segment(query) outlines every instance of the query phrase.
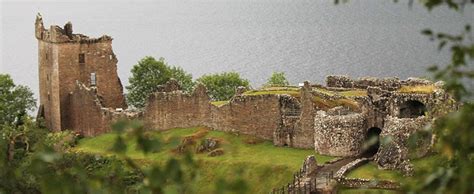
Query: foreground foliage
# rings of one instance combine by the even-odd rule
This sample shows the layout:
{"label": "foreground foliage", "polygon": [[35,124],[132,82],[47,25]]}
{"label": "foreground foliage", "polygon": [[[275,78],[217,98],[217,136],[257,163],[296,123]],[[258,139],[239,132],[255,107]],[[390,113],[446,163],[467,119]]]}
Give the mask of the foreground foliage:
{"label": "foreground foliage", "polygon": [[[269,192],[272,188],[281,186],[289,182],[293,173],[299,169],[307,155],[315,154],[313,150],[303,150],[291,148],[275,147],[271,142],[258,139],[243,135],[238,135],[217,131],[208,131],[202,132],[202,128],[188,128],[184,129],[173,129],[162,132],[153,132],[146,134],[152,137],[156,137],[163,140],[161,143],[161,149],[156,152],[145,155],[137,151],[135,146],[132,141],[124,141],[129,146],[125,152],[125,154],[142,165],[153,164],[155,163],[163,165],[167,159],[175,157],[182,158],[182,154],[176,152],[176,148],[180,146],[184,137],[193,137],[194,144],[189,147],[190,152],[195,152],[196,148],[204,139],[209,138],[217,139],[221,142],[219,147],[224,151],[224,155],[213,157],[209,157],[207,152],[203,153],[194,154],[194,158],[197,166],[195,170],[196,174],[196,179],[191,184],[194,192],[199,193],[211,193],[220,187],[220,180],[233,180],[228,177],[241,176],[247,186],[249,193],[264,193]],[[114,134],[105,134],[100,136],[81,140],[79,144],[74,150],[81,152],[105,155],[109,155],[113,154],[108,148],[114,140]],[[322,163],[331,159],[331,157],[317,156],[318,163]]]}

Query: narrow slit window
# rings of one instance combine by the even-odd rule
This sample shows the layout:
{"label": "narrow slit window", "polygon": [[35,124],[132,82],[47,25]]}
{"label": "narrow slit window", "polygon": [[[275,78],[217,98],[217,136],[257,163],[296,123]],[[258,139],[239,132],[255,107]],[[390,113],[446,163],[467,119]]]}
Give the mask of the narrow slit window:
{"label": "narrow slit window", "polygon": [[85,54],[81,53],[80,55],[79,53],[79,62],[80,64],[84,64],[85,62]]}
{"label": "narrow slit window", "polygon": [[96,73],[91,73],[90,78],[90,85],[92,86],[96,86],[97,83],[96,78]]}

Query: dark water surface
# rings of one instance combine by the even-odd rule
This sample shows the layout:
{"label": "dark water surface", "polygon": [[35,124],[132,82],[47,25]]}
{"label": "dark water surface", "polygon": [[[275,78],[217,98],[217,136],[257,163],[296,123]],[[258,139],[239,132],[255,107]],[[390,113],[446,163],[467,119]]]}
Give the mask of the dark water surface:
{"label": "dark water surface", "polygon": [[128,84],[129,71],[138,60],[147,55],[165,58],[169,63],[181,66],[192,74],[196,78],[206,73],[226,71],[237,71],[250,80],[253,86],[257,87],[264,83],[273,71],[284,71],[293,84],[307,80],[315,82],[322,82],[327,74],[347,74],[355,77],[364,76],[396,76],[402,78],[413,76],[426,76],[426,67],[436,62],[445,62],[449,60],[449,53],[439,53],[436,49],[436,45],[419,33],[426,28],[448,32],[459,32],[466,23],[474,21],[474,7],[467,7],[462,14],[445,9],[437,9],[430,13],[419,5],[409,8],[406,2],[395,4],[390,0],[360,0],[337,6],[330,0],[201,0],[194,1],[180,0],[126,2],[125,1],[58,2],[54,1],[18,1],[1,2],[0,67],[1,72],[11,74],[17,83],[29,85],[37,94],[38,88],[37,65],[37,44],[34,34],[34,23],[36,12],[42,12],[46,27],[52,24],[64,25],[68,20],[73,23],[74,32],[98,37],[105,33],[114,37],[113,48],[119,60],[118,69],[124,85]]}

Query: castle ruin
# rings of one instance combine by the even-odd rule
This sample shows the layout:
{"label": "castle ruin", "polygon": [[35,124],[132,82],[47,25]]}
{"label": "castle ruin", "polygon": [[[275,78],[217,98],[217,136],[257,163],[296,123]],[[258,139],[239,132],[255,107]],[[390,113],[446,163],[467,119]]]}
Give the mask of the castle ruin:
{"label": "castle ruin", "polygon": [[[320,154],[343,157],[352,157],[368,154],[383,168],[409,171],[410,166],[407,161],[414,154],[416,158],[426,154],[432,145],[432,135],[416,141],[419,149],[415,151],[409,150],[408,141],[416,132],[423,130],[424,126],[433,122],[435,118],[449,111],[456,109],[456,103],[442,88],[442,84],[414,78],[403,80],[396,78],[366,78],[354,79],[344,76],[328,76],[325,86],[315,85],[305,82],[304,86],[263,88],[263,94],[238,89],[237,94],[226,103],[221,105],[214,105],[204,86],[198,83],[193,92],[189,93],[180,90],[177,81],[171,80],[150,96],[144,112],[133,112],[126,109],[121,82],[117,75],[117,60],[112,50],[110,37],[90,38],[80,34],[73,34],[71,22],[62,27],[52,25],[48,30],[44,29],[42,18],[38,14],[35,26],[39,49],[40,110],[39,115],[45,119],[47,127],[54,131],[69,129],[86,136],[93,136],[110,131],[110,124],[121,118],[130,118],[143,120],[147,129],[162,130],[187,127],[204,126],[217,130],[250,135],[271,141],[278,146],[313,149]],[[366,144],[372,140],[376,141],[371,144]],[[391,141],[381,141],[387,138]]]}

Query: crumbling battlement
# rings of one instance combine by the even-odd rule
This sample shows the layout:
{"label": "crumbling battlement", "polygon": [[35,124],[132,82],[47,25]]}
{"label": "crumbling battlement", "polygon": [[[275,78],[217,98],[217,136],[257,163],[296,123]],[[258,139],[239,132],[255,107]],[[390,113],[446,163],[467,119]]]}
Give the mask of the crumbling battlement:
{"label": "crumbling battlement", "polygon": [[46,42],[55,43],[76,43],[91,44],[101,42],[110,42],[113,40],[110,36],[104,35],[98,38],[91,38],[85,35],[81,34],[73,34],[73,27],[71,22],[66,23],[63,28],[56,25],[51,25],[49,29],[44,28],[43,20],[42,16],[38,13],[35,24],[35,35],[38,40],[42,40]]}

